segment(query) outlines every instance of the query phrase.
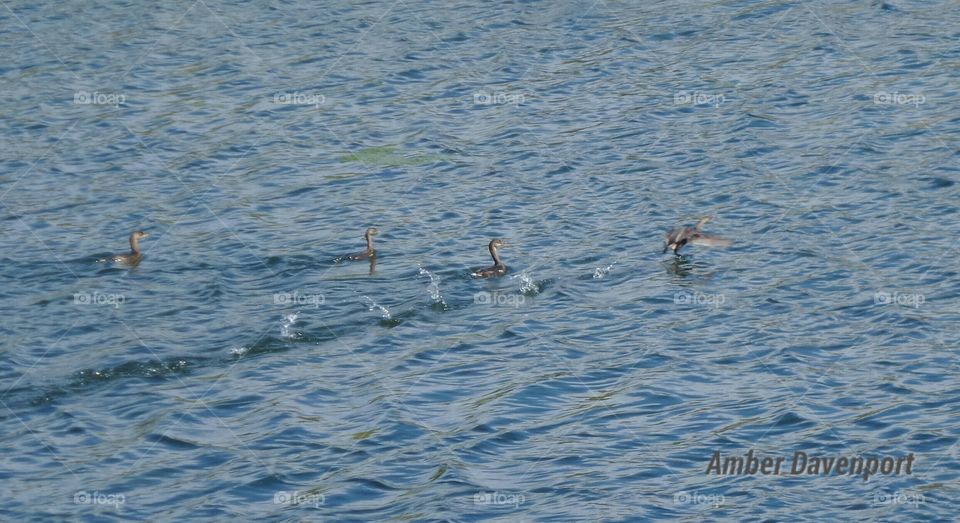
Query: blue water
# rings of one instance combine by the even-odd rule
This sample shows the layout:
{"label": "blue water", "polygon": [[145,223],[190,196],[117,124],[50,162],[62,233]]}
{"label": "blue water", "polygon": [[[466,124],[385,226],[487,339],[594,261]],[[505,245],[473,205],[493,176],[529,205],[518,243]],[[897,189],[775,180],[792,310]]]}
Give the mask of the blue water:
{"label": "blue water", "polygon": [[[323,521],[956,520],[960,486],[958,207],[960,8],[946,1],[512,2],[124,2],[6,2],[0,10],[0,138],[0,340],[0,521],[225,521]],[[765,456],[916,456],[910,475],[707,475],[711,455],[738,456],[751,449]],[[730,249],[691,248],[680,258],[660,254],[666,230],[711,215],[705,230],[734,240]],[[511,272],[500,280],[478,281],[469,272],[490,263],[485,244],[498,236],[510,241],[501,253]],[[126,248],[131,230],[150,232],[136,268],[97,261]],[[362,247],[367,226],[379,226],[377,264],[331,262]]]}

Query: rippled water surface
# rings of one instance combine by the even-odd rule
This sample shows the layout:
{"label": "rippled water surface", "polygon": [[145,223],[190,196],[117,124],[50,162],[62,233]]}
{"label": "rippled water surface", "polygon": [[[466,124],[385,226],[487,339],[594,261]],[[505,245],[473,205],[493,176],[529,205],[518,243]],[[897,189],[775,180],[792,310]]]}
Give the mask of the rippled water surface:
{"label": "rippled water surface", "polygon": [[[0,10],[0,137],[0,340],[0,469],[3,521],[94,520],[325,521],[956,520],[960,495],[958,204],[960,7],[947,1],[509,2],[107,2],[6,2]],[[910,475],[706,475],[713,453],[737,457],[751,449],[763,456],[908,456],[917,458]],[[680,258],[661,253],[664,231],[711,214],[705,230],[734,240],[727,249],[688,248]],[[507,277],[476,281],[469,272],[488,263],[487,242],[506,237]],[[138,228],[150,233],[136,268],[97,261],[127,248],[127,235]],[[376,263],[332,261],[360,249],[368,226],[378,226]]]}

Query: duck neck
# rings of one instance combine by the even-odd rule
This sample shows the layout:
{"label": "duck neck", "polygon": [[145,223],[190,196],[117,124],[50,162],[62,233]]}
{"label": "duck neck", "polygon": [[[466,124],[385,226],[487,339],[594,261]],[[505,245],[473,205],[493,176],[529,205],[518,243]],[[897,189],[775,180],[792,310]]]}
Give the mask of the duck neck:
{"label": "duck neck", "polygon": [[137,238],[135,235],[131,235],[129,239],[132,254],[139,255],[140,251]]}
{"label": "duck neck", "polygon": [[497,250],[495,246],[491,245],[489,248],[490,253],[494,261],[494,265],[497,266],[501,266],[503,265],[499,257]]}
{"label": "duck neck", "polygon": [[372,235],[368,233],[365,235],[367,246],[367,252],[373,253],[372,252],[374,251]]}

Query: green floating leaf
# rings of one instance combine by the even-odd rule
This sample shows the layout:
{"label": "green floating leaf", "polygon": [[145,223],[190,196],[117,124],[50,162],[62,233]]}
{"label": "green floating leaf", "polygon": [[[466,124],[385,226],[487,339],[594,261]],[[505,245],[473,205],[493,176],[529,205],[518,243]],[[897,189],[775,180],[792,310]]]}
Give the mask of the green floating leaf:
{"label": "green floating leaf", "polygon": [[448,160],[447,156],[435,154],[404,156],[397,154],[395,146],[379,146],[375,147],[368,147],[342,156],[338,159],[342,163],[357,162],[365,164],[385,166],[397,166],[418,165]]}
{"label": "green floating leaf", "polygon": [[370,430],[357,433],[352,436],[354,440],[362,440],[366,439],[370,437],[376,433],[377,429],[372,429]]}
{"label": "green floating leaf", "polygon": [[448,468],[446,464],[440,466],[430,479],[431,482],[441,477],[446,472]]}

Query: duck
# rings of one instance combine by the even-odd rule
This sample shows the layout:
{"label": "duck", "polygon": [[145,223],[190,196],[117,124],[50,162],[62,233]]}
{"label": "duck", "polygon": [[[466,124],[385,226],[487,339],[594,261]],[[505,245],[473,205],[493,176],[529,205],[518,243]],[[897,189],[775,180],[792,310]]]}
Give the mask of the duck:
{"label": "duck", "polygon": [[348,260],[355,261],[369,259],[376,256],[376,251],[373,244],[373,236],[379,234],[379,229],[375,227],[370,227],[365,230],[364,237],[368,247],[363,251],[345,256],[344,258]]}
{"label": "duck", "polygon": [[489,251],[494,262],[493,266],[480,269],[472,273],[471,276],[478,278],[490,278],[503,276],[508,271],[507,266],[504,265],[500,259],[497,251],[508,244],[502,239],[492,239],[488,246]]}
{"label": "duck", "polygon": [[702,245],[707,246],[729,246],[732,242],[724,238],[707,234],[701,231],[702,227],[711,220],[711,216],[704,216],[692,227],[678,227],[671,230],[667,233],[663,253],[666,253],[668,249],[672,249],[674,254],[678,255],[681,248],[688,244]]}
{"label": "duck", "polygon": [[132,250],[128,253],[117,254],[111,257],[110,260],[116,263],[132,265],[138,263],[142,257],[142,254],[139,245],[139,240],[149,237],[149,233],[139,230],[130,234],[129,239],[129,243]]}

